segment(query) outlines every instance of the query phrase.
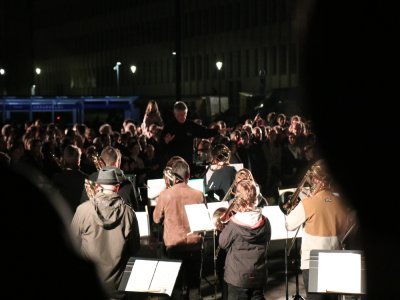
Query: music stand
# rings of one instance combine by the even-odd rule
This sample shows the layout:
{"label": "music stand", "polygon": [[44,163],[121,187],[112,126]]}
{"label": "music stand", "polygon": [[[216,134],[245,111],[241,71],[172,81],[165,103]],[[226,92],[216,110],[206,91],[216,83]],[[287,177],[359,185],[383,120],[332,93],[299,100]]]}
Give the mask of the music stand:
{"label": "music stand", "polygon": [[[166,189],[165,181],[162,177],[161,179],[148,179],[147,181],[148,193],[149,205],[152,206],[156,206],[157,201],[156,200],[162,191]],[[194,189],[201,191],[204,195],[205,189],[203,181],[203,179],[191,179],[188,181],[188,185]]]}
{"label": "music stand", "polygon": [[366,294],[366,273],[364,256],[362,251],[356,250],[311,250],[310,255],[310,261],[309,282],[308,291],[311,293],[330,293],[344,295],[355,295],[360,296]]}
{"label": "music stand", "polygon": [[145,211],[137,212],[135,212],[135,213],[137,220],[139,229],[139,233],[141,241],[142,244],[147,245],[150,243],[151,232],[150,227],[150,222],[148,208],[146,204],[145,209]]}
{"label": "music stand", "polygon": [[150,259],[146,258],[130,257],[124,271],[124,273],[117,291],[122,291],[128,293],[137,293],[150,295],[167,295],[171,297],[176,280],[182,263],[182,260],[160,259]]}
{"label": "music stand", "polygon": [[[214,204],[208,203],[208,209],[205,204],[197,204],[185,205],[185,208],[188,219],[191,232],[204,232],[204,236],[208,230],[213,232],[213,249],[214,269],[214,289],[215,299],[217,299],[217,282],[216,261],[217,257],[216,250],[216,228],[212,221],[212,217],[211,212],[213,213],[218,207],[226,207],[227,203],[221,202],[217,202]],[[203,250],[204,248],[204,237],[203,238]]]}
{"label": "music stand", "polygon": [[[272,206],[266,206],[262,208],[262,214],[269,219],[271,226],[271,240],[285,240],[285,279],[286,299],[288,300],[288,258],[289,254],[288,239],[291,239],[297,243],[297,238],[302,237],[303,231],[301,225],[297,231],[286,231],[285,216],[280,209],[278,205],[274,205]],[[298,272],[296,268],[296,294],[291,297],[294,299],[304,299],[299,294],[298,276]],[[297,246],[296,249],[297,252]]]}

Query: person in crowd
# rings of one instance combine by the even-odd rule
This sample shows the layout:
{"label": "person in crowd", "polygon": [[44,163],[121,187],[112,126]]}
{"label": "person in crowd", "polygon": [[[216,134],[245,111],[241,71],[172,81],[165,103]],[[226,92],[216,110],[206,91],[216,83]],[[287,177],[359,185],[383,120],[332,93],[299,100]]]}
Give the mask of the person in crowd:
{"label": "person in crowd", "polygon": [[264,290],[267,280],[267,251],[271,235],[271,226],[269,220],[261,214],[261,210],[256,208],[257,199],[256,192],[256,188],[254,182],[250,180],[241,180],[236,187],[234,210],[236,213],[232,215],[219,236],[219,246],[228,252],[225,263],[224,279],[228,287],[228,295],[227,299],[264,299]]}
{"label": "person in crowd", "polygon": [[310,192],[310,196],[299,202],[295,208],[290,211],[286,218],[286,226],[287,230],[294,230],[304,224],[301,246],[301,268],[308,299],[314,300],[319,299],[337,299],[337,295],[319,294],[312,294],[308,293],[309,274],[310,262],[310,252],[312,249],[331,250],[341,250],[344,239],[353,227],[356,221],[353,213],[340,196],[335,191],[332,178],[329,173],[327,166],[324,160],[319,160],[311,167],[309,180],[311,183]]}
{"label": "person in crowd", "polygon": [[[125,176],[124,172],[120,169],[121,161],[121,154],[119,150],[111,146],[107,146],[101,153],[100,158],[104,163],[104,167],[110,169],[114,169],[117,174],[119,178],[120,182],[119,188],[117,193],[123,198],[125,202],[129,205],[136,211],[138,210],[138,197],[137,192],[135,188],[135,183]],[[89,179],[94,182],[97,181],[99,171],[90,174]]]}
{"label": "person in crowd", "polygon": [[81,149],[74,145],[69,145],[64,149],[63,156],[63,170],[60,172],[55,174],[53,178],[53,182],[63,196],[64,196],[72,211],[75,212],[76,208],[84,201],[88,200],[88,195],[87,195],[84,187],[85,179],[88,179],[88,175],[80,170]]}
{"label": "person in crowd", "polygon": [[97,267],[101,278],[105,283],[111,294],[118,294],[117,290],[129,258],[137,253],[140,247],[140,238],[137,218],[134,211],[117,193],[120,183],[117,173],[114,169],[103,168],[99,172],[97,180],[98,190],[94,198],[81,204],[77,209],[73,217],[71,224],[72,233],[84,257],[91,259]]}
{"label": "person in crowd", "polygon": [[40,139],[38,138],[31,138],[26,141],[26,150],[21,160],[25,163],[34,167],[40,171],[41,172],[43,172],[44,166],[43,156],[42,149],[42,143]]}
{"label": "person in crowd", "polygon": [[164,123],[156,101],[154,100],[150,100],[147,105],[144,116],[141,126],[142,132],[142,134],[147,135],[149,129],[152,124],[155,124],[158,128],[162,128],[164,125]]}
{"label": "person in crowd", "polygon": [[161,136],[166,145],[167,156],[166,160],[175,155],[181,156],[187,162],[191,165],[193,162],[193,141],[195,137],[204,138],[209,138],[219,134],[219,129],[208,129],[205,127],[197,124],[187,118],[188,109],[186,104],[181,101],[177,101],[174,105],[174,117],[172,121],[167,123],[164,127]]}
{"label": "person in crowd", "polygon": [[[188,163],[181,158],[173,160],[171,167],[171,174],[173,178],[173,185],[160,193],[153,215],[154,222],[157,224],[163,222],[164,226],[163,238],[166,249],[167,257],[174,259],[179,259],[183,261],[181,269],[175,286],[179,288],[184,287],[190,292],[186,294],[186,298],[193,299],[199,299],[200,293],[200,282],[201,278],[200,274],[202,242],[202,238],[201,234],[195,232],[191,232],[188,219],[185,210],[185,205],[192,204],[199,204],[204,203],[204,198],[203,193],[188,186],[188,181],[190,177],[190,171]],[[173,294],[174,297],[181,293],[176,289]]]}

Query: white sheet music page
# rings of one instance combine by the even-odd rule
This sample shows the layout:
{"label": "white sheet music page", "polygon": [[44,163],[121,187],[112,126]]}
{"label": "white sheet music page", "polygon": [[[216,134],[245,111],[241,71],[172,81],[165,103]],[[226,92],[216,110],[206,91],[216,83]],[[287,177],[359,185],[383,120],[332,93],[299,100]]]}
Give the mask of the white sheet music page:
{"label": "white sheet music page", "polygon": [[146,237],[150,236],[149,223],[149,217],[147,212],[135,212],[138,223],[139,229],[140,237]]}
{"label": "white sheet music page", "polygon": [[161,178],[162,179],[150,179],[147,181],[148,191],[148,198],[151,199],[158,197],[158,196],[161,192],[162,191],[166,189],[165,180]]}
{"label": "white sheet music page", "polygon": [[356,253],[332,253],[320,252],[318,259],[318,292],[355,293],[361,293],[361,255]]}
{"label": "white sheet music page", "polygon": [[185,205],[185,209],[188,219],[191,232],[196,232],[212,230],[214,229],[214,227],[205,204],[193,204],[189,205]]}
{"label": "white sheet music page", "polygon": [[[269,219],[271,226],[271,240],[275,240],[291,238],[295,236],[297,229],[293,231],[287,231],[285,223],[285,216],[277,204],[272,206],[266,206],[262,208],[262,214]],[[303,230],[301,226],[297,236],[298,237],[302,237]]]}
{"label": "white sheet music page", "polygon": [[145,292],[149,291],[150,285],[153,278],[156,267],[157,267],[158,261],[148,260],[143,260],[137,259],[134,263],[131,273],[126,286],[125,291]]}
{"label": "white sheet music page", "polygon": [[151,284],[149,290],[156,293],[163,293],[167,294],[171,296],[175,282],[179,272],[181,266],[181,262],[159,261],[156,270]]}
{"label": "white sheet music page", "polygon": [[194,189],[195,189],[202,192],[203,194],[205,193],[204,180],[202,179],[191,179],[188,181],[188,185]]}

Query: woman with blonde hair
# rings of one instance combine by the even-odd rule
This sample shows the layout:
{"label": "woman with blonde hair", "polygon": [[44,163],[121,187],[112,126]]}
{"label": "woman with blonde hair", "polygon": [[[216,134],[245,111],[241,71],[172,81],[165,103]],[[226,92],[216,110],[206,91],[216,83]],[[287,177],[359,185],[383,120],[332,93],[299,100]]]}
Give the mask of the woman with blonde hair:
{"label": "woman with blonde hair", "polygon": [[150,125],[155,124],[159,129],[163,129],[164,123],[159,110],[157,102],[154,100],[149,100],[145,112],[142,124],[141,123],[142,134],[147,135]]}

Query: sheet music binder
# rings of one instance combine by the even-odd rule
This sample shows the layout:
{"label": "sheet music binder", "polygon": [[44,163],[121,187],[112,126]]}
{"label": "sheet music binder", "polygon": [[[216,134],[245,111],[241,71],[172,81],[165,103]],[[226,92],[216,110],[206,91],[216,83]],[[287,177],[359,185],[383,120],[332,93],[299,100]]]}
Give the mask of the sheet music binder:
{"label": "sheet music binder", "polygon": [[142,293],[156,295],[166,295],[171,296],[182,262],[181,260],[163,259],[152,259],[135,257],[131,257],[127,264],[120,284],[117,290],[129,293]]}
{"label": "sheet music binder", "polygon": [[310,255],[309,286],[308,288],[310,293],[330,293],[352,295],[359,295],[366,294],[366,273],[364,256],[362,251],[356,250],[311,250]]}

